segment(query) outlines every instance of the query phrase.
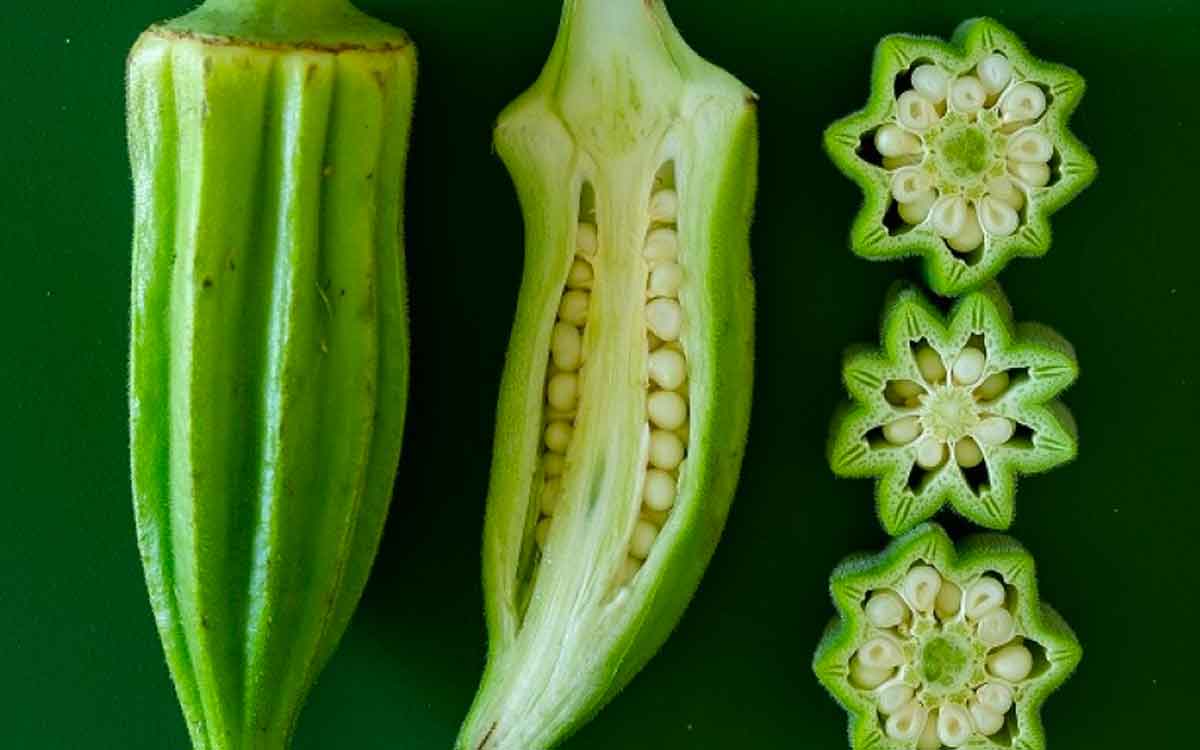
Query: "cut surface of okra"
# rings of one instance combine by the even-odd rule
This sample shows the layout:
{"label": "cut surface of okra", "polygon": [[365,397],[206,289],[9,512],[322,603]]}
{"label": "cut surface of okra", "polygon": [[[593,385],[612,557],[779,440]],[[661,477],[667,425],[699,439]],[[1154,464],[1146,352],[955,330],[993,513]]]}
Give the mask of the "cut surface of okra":
{"label": "cut surface of okra", "polygon": [[831,125],[825,133],[825,148],[841,171],[861,186],[866,199],[851,228],[851,250],[874,261],[921,255],[929,287],[941,295],[960,295],[989,281],[1014,257],[1043,255],[1050,247],[1049,215],[1071,201],[1096,175],[1096,161],[1068,129],[1067,121],[1084,92],[1084,79],[1071,69],[1032,58],[1018,38],[994,20],[983,18],[963,23],[948,43],[929,37],[894,35],[882,39],[875,53],[871,92],[866,108]]}

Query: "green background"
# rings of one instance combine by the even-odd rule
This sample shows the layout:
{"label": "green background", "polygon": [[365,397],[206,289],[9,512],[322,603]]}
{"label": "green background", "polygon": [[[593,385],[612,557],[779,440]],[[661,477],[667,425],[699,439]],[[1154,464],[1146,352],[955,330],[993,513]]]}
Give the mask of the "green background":
{"label": "green background", "polygon": [[[1046,721],[1054,748],[1153,748],[1190,736],[1200,695],[1196,555],[1200,405],[1197,346],[1200,89],[1200,4],[1193,2],[928,3],[677,0],[670,7],[686,40],[761,94],[762,168],[753,250],[759,295],[755,412],[740,490],[723,542],[697,597],[671,641],[620,697],[573,740],[568,748],[843,748],[845,716],[821,691],[810,671],[810,653],[830,613],[827,572],[846,552],[883,545],[866,482],[834,480],[823,461],[826,422],[839,395],[838,358],[845,344],[873,339],[883,292],[896,276],[916,277],[912,264],[868,264],[844,249],[858,190],[832,168],[819,147],[822,127],[864,102],[872,46],[893,30],[947,35],[967,15],[991,13],[1022,35],[1036,55],[1077,66],[1090,82],[1073,127],[1101,162],[1100,180],[1055,218],[1055,246],[1042,261],[1016,261],[1001,277],[1020,318],[1051,323],[1076,345],[1085,375],[1066,398],[1081,423],[1082,451],[1077,463],[1022,483],[1014,532],[1037,556],[1044,594],[1077,629],[1087,651],[1078,674],[1046,705]],[[186,737],[147,605],[136,549],[128,484],[125,398],[130,202],[122,117],[124,53],[143,26],[187,9],[186,0],[63,2],[3,3],[0,112],[0,502],[0,746],[16,748],[183,748]],[[297,748],[448,748],[472,695],[485,656],[478,553],[497,386],[521,269],[522,228],[508,177],[490,149],[490,124],[500,108],[533,80],[552,43],[558,0],[373,0],[361,6],[407,29],[419,44],[422,68],[409,181],[408,246],[414,332],[412,393],[406,443],[384,545],[360,611],[301,719]]]}

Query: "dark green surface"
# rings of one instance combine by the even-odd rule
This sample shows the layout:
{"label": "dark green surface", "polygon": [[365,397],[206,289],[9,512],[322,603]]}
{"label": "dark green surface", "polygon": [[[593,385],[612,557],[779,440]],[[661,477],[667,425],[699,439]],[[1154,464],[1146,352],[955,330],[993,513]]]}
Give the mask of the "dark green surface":
{"label": "dark green surface", "polygon": [[[1077,346],[1084,376],[1065,398],[1081,424],[1081,456],[1076,463],[1022,483],[1014,533],[1037,558],[1043,594],[1075,626],[1086,651],[1080,670],[1045,706],[1053,749],[1168,747],[1191,730],[1200,689],[1194,643],[1197,573],[1200,356],[1197,352],[1200,180],[1200,5],[1194,2],[900,3],[889,0],[810,7],[795,1],[676,0],[670,7],[685,39],[760,93],[763,159],[753,254],[759,286],[757,403],[741,488],[724,541],[695,602],[672,640],[639,678],[567,748],[843,748],[846,719],[810,673],[811,651],[833,609],[824,590],[830,569],[847,551],[883,546],[867,482],[835,481],[823,461],[843,345],[874,339],[883,292],[897,274],[917,278],[913,264],[868,264],[844,248],[859,189],[836,172],[819,147],[822,128],[865,101],[871,51],[879,36],[894,30],[948,34],[965,15],[988,12],[1017,32],[1039,56],[1075,65],[1090,81],[1073,127],[1101,162],[1100,180],[1054,218],[1055,246],[1041,261],[1015,261],[1000,278],[1020,317],[1050,323]],[[0,493],[7,511],[0,532],[0,746],[18,748],[182,748],[186,738],[144,594],[128,488],[125,379],[131,202],[122,123],[124,51],[148,22],[186,10],[187,2],[108,2],[4,4],[0,14],[7,41],[0,51],[0,311],[6,342],[0,361]],[[520,272],[522,237],[516,201],[501,164],[490,154],[490,125],[499,109],[533,80],[550,47],[558,15],[556,0],[374,0],[362,6],[405,27],[418,42],[422,67],[409,184],[408,248],[413,310],[413,386],[405,450],[382,554],[357,617],[301,720],[297,748],[448,748],[475,688],[485,654],[478,553],[497,384]]]}

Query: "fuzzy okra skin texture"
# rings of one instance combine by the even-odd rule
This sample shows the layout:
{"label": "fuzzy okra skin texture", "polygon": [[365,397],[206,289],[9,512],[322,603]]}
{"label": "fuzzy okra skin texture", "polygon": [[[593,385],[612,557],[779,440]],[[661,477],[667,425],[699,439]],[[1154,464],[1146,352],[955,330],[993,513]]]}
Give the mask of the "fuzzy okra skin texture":
{"label": "fuzzy okra skin texture", "polygon": [[389,506],[402,435],[408,376],[408,331],[401,235],[403,178],[415,83],[415,52],[404,33],[363,16],[340,0],[249,1],[212,0],[191,15],[149,28],[135,44],[128,61],[128,128],[135,196],[130,392],[132,481],[139,544],[153,611],[193,745],[198,750],[285,748],[306,695],[343,634],[365,584]]}
{"label": "fuzzy okra skin texture", "polygon": [[835,414],[828,453],[832,470],[842,477],[876,477],[877,515],[890,535],[901,534],[934,515],[947,501],[954,510],[980,526],[1005,530],[1013,520],[1017,475],[1046,471],[1073,459],[1077,451],[1077,431],[1071,414],[1055,397],[1078,378],[1078,365],[1071,345],[1047,327],[1033,323],[1014,324],[1008,301],[994,283],[960,299],[946,316],[915,288],[901,283],[892,289],[883,315],[881,350],[857,347],[847,352],[843,364],[843,380],[852,400]]}
{"label": "fuzzy okra skin texture", "polygon": [[1039,710],[1047,697],[1068,678],[1082,657],[1082,650],[1072,631],[1054,610],[1040,602],[1033,558],[1013,538],[992,534],[969,537],[957,546],[936,524],[923,524],[896,540],[881,554],[847,558],[833,573],[830,590],[838,612],[816,650],[813,667],[818,678],[850,715],[850,746],[856,750],[936,750],[962,747],[1044,750],[1046,742]]}
{"label": "fuzzy okra skin texture", "polygon": [[1012,258],[1042,256],[1052,244],[1048,216],[1069,202],[1094,179],[1097,169],[1093,157],[1068,128],[1067,121],[1082,97],[1085,79],[1071,69],[1034,58],[1015,35],[992,19],[980,18],[962,23],[949,44],[933,37],[894,35],[882,39],[875,54],[870,97],[864,109],[836,122],[825,133],[825,148],[839,169],[863,188],[864,201],[851,230],[851,250],[869,260],[887,260],[916,255],[923,257],[926,280],[935,292],[952,297],[976,289],[997,275]]}
{"label": "fuzzy okra skin texture", "polygon": [[490,652],[482,684],[457,741],[460,750],[535,750],[554,746],[608,702],[654,654],[681,616],[719,539],[735,487],[748,425],[751,392],[753,290],[749,270],[748,237],[756,175],[756,106],[752,91],[687,48],[660,3],[643,0],[567,0],[553,52],[538,82],[501,114],[494,141],[517,189],[526,228],[525,270],[501,391],[484,541],[484,578]]}

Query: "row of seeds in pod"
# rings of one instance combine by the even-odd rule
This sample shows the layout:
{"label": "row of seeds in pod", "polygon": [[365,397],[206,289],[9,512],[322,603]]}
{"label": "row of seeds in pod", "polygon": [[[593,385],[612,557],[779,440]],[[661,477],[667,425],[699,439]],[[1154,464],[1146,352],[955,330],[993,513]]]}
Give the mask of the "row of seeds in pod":
{"label": "row of seeds in pod", "polygon": [[[917,750],[938,750],[943,747],[957,748],[967,743],[974,734],[990,737],[1000,732],[1014,704],[1014,689],[1029,677],[1033,667],[1033,655],[1018,634],[1003,582],[986,574],[964,588],[943,577],[934,567],[919,564],[910,569],[896,589],[882,588],[871,592],[864,609],[870,626],[884,632],[864,642],[851,661],[851,681],[862,689],[871,690],[880,714],[886,717],[884,728],[888,737],[901,742],[916,742]],[[947,700],[932,708],[923,701],[925,688],[919,668],[908,662],[901,641],[914,639],[911,627],[915,619],[934,616],[937,629],[967,623],[973,651],[980,646],[987,654],[983,663],[986,677],[978,684],[966,684],[971,694],[965,705]]]}
{"label": "row of seeds in pod", "polygon": [[[951,450],[958,465],[969,470],[983,462],[984,456],[980,441],[989,446],[1006,444],[1016,433],[1016,424],[1012,419],[987,412],[986,404],[1000,398],[1008,389],[1011,381],[1008,372],[1001,370],[983,377],[988,368],[987,354],[981,342],[973,342],[961,349],[948,366],[930,345],[923,343],[914,350],[914,358],[923,383],[907,380],[888,381],[884,397],[894,406],[921,411],[889,422],[882,427],[882,434],[890,445],[905,446],[922,437],[916,453],[916,462],[923,469],[932,470],[942,466]],[[936,435],[928,434],[924,424],[930,419],[925,413],[930,407],[930,394],[934,388],[962,390],[957,403],[972,406],[974,427],[969,435],[950,443]]]}

